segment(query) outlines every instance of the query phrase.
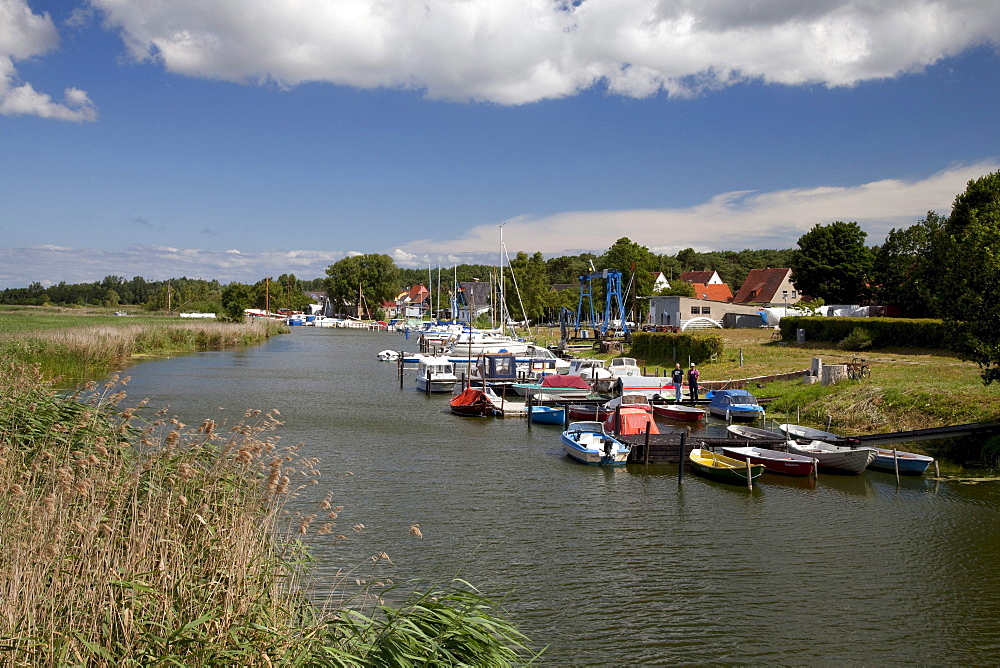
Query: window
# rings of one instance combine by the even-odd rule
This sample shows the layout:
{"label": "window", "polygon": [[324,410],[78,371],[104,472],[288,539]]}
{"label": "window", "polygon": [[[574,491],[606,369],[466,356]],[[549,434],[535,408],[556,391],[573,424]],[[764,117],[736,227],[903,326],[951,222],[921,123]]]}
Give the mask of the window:
{"label": "window", "polygon": [[711,307],[702,307],[700,312],[704,315],[707,315],[711,313]]}
{"label": "window", "polygon": [[691,313],[695,315],[699,314],[700,312],[700,307],[696,306],[692,306],[691,309]]}
{"label": "window", "polygon": [[791,297],[792,299],[796,299],[796,292],[794,289],[791,293]]}

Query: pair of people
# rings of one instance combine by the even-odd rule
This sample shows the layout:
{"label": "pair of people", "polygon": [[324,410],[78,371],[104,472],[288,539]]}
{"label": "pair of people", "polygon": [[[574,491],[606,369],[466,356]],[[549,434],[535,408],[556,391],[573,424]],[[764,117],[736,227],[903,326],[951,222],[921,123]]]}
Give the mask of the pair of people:
{"label": "pair of people", "polygon": [[[694,363],[691,363],[687,376],[689,388],[689,395],[692,400],[698,400],[699,394],[698,380],[700,376],[700,372]],[[684,372],[679,363],[675,363],[675,369],[671,372],[671,377],[674,389],[676,402],[682,401],[682,387],[684,379]]]}

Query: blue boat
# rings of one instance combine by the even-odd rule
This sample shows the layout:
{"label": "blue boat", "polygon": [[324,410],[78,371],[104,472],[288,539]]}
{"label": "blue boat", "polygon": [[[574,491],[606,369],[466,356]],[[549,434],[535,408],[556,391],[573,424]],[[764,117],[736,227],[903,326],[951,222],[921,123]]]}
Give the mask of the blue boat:
{"label": "blue boat", "polygon": [[895,472],[898,464],[898,472],[903,475],[922,475],[934,460],[932,457],[910,452],[896,451],[894,458],[893,450],[884,448],[873,448],[878,452],[868,468],[891,472]]}
{"label": "blue boat", "polygon": [[629,445],[618,440],[606,432],[601,422],[572,422],[566,431],[561,434],[561,440],[568,456],[576,461],[587,465],[617,467],[625,465],[631,449]]}
{"label": "blue boat", "polygon": [[536,423],[558,425],[563,425],[565,418],[565,408],[561,407],[539,406],[531,406],[531,421]]}
{"label": "blue boat", "polygon": [[725,419],[752,420],[760,419],[764,414],[764,409],[758,403],[756,398],[746,390],[738,389],[727,389],[710,392],[708,398],[710,398],[709,410],[712,414]]}

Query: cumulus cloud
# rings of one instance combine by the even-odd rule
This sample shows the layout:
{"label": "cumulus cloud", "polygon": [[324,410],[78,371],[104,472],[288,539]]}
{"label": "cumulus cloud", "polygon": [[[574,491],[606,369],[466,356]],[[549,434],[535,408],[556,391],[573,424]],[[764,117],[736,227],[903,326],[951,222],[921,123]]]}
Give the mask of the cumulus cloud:
{"label": "cumulus cloud", "polygon": [[25,0],[0,0],[0,114],[7,116],[20,115],[30,115],[68,121],[94,121],[97,116],[96,108],[85,91],[72,87],[65,89],[62,102],[57,102],[49,95],[35,90],[31,83],[20,81],[14,63],[18,60],[40,56],[54,49],[58,44],[58,35],[51,19],[47,13],[40,15],[33,13]]}
{"label": "cumulus cloud", "polygon": [[[993,161],[952,167],[919,181],[890,179],[848,187],[823,187],[766,192],[741,191],[720,194],[698,205],[682,209],[593,211],[566,212],[546,217],[521,216],[504,221],[504,240],[508,250],[540,251],[547,255],[575,254],[582,251],[602,252],[624,235],[658,253],[674,253],[689,246],[702,251],[753,248],[792,248],[800,236],[815,224],[827,224],[837,220],[858,222],[868,235],[869,244],[880,243],[891,228],[909,227],[931,210],[947,215],[955,196],[964,191],[968,181],[1000,169],[1000,162]],[[400,246],[395,252],[397,257],[433,257],[448,253],[466,262],[495,261],[499,239],[498,225],[481,225],[457,239],[417,240]]]}
{"label": "cumulus cloud", "polygon": [[91,0],[109,27],[120,31],[133,58],[158,61],[171,72],[241,82],[272,82],[286,87],[312,80],[365,88],[386,87],[423,90],[429,98],[518,104],[567,96],[599,84],[620,95],[643,97],[659,93],[684,97],[749,79],[791,85],[816,83],[841,86],[913,72],[979,43],[997,43],[1000,32],[1000,4],[992,0],[919,0],[877,3],[866,0],[757,0],[751,3],[728,0],[507,0],[425,0],[343,0],[307,3],[277,3],[270,0],[176,0],[154,3],[139,0]]}

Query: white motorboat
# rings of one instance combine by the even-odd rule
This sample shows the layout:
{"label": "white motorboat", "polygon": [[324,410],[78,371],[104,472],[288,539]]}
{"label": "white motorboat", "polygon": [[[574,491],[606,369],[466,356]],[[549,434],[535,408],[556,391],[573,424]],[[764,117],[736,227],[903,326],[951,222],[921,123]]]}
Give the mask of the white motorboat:
{"label": "white motorboat", "polygon": [[792,438],[785,442],[788,453],[815,458],[818,462],[820,468],[844,473],[861,474],[875,458],[877,451],[873,448],[853,448],[835,445],[820,440],[813,440],[806,444],[800,444]]}
{"label": "white motorboat", "polygon": [[440,393],[452,393],[459,380],[454,369],[454,364],[445,357],[428,357],[419,359],[416,381],[417,389],[423,392]]}

